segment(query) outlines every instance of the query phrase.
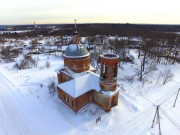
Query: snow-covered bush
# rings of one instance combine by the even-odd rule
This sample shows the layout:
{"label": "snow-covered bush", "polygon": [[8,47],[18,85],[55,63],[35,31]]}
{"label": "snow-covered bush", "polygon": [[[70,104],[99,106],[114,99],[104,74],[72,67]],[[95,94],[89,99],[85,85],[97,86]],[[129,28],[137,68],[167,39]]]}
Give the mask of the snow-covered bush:
{"label": "snow-covered bush", "polygon": [[25,55],[21,57],[20,57],[17,61],[14,66],[14,68],[19,69],[26,69],[34,67],[38,66],[37,65],[37,60],[35,59],[30,55]]}
{"label": "snow-covered bush", "polygon": [[51,65],[49,61],[46,61],[45,66],[46,68],[50,68]]}
{"label": "snow-covered bush", "polygon": [[129,55],[129,59],[132,64],[134,63],[134,56],[133,55]]}

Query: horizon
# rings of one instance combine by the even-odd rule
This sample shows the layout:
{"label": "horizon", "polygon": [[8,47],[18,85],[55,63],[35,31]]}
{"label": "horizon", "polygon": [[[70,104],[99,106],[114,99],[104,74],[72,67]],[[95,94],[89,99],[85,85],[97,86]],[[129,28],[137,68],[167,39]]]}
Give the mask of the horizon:
{"label": "horizon", "polygon": [[[91,24],[113,24],[117,25],[115,24],[120,25],[127,25],[125,24],[134,25],[163,25],[176,26],[180,26],[180,24],[159,24],[153,23],[155,24],[151,23],[108,23],[104,22],[100,23],[93,22],[91,23],[77,23],[77,25],[81,25],[86,24],[84,25],[88,24],[86,25]],[[74,23],[45,23],[39,24],[35,23],[37,25],[74,25]],[[34,25],[34,23],[31,24],[0,24],[0,26],[23,26],[30,25]]]}
{"label": "horizon", "polygon": [[165,24],[176,25],[180,24],[180,17],[179,19],[180,8],[178,7],[180,2],[177,0],[166,1],[160,0],[158,1],[154,0],[148,1],[138,0],[134,1],[126,0],[127,1],[119,0],[113,0],[109,1],[103,0],[104,1],[88,0],[84,1],[82,0],[78,0],[74,1],[70,0],[63,0],[61,1],[57,0],[53,0],[53,2],[49,0],[39,0],[37,1],[33,0],[29,1],[17,0],[7,0],[1,2],[2,6],[0,10],[0,25],[29,25],[34,23],[39,24],[73,24],[75,17],[78,21],[77,22],[78,24],[87,23],[118,23],[123,24],[127,23],[132,24],[158,24],[162,25]]}

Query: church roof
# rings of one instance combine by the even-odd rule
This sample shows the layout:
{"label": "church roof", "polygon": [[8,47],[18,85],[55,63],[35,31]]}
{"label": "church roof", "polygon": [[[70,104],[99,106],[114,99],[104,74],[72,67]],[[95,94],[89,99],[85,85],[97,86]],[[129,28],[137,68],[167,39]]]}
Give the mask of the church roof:
{"label": "church roof", "polygon": [[58,84],[59,89],[60,88],[68,94],[74,98],[76,98],[85,93],[91,90],[95,90],[99,92],[101,89],[99,85],[99,75],[96,74],[91,72],[85,72],[87,73],[83,75],[75,78],[72,80],[62,83]]}
{"label": "church roof", "polygon": [[72,44],[68,46],[65,51],[64,56],[66,57],[73,58],[84,57],[89,55],[89,53],[84,45],[80,44]]}

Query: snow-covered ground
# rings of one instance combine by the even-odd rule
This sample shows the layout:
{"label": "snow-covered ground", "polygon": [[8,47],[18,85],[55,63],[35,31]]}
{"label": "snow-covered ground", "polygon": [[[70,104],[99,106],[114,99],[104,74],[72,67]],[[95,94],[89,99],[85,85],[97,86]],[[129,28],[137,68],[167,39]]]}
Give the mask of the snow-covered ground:
{"label": "snow-covered ground", "polygon": [[[15,63],[6,63],[0,65],[0,135],[75,135],[77,134],[82,135],[86,134],[95,135],[120,135],[159,135],[158,124],[155,123],[154,128],[151,128],[152,122],[156,109],[156,105],[160,105],[160,113],[161,131],[163,135],[180,135],[180,114],[179,116],[180,108],[180,94],[175,107],[173,107],[175,97],[180,86],[180,65],[168,65],[174,73],[174,79],[164,85],[160,82],[156,85],[158,71],[156,71],[146,76],[148,79],[143,87],[143,83],[135,79],[132,83],[122,78],[127,75],[133,75],[139,64],[135,51],[130,52],[135,56],[135,64],[125,63],[119,69],[119,77],[120,75],[119,83],[122,88],[119,94],[119,101],[118,106],[114,107],[109,113],[104,112],[103,110],[94,104],[90,104],[81,109],[78,113],[75,113],[59,100],[56,93],[54,96],[49,93],[47,86],[51,77],[56,78],[56,73],[53,71],[58,67],[63,64],[63,60],[54,56],[48,56],[43,54],[34,56],[39,58],[38,66],[30,69],[18,70],[12,68]],[[167,65],[158,65],[158,70],[163,70]],[[50,62],[50,68],[46,68],[45,65],[46,61]],[[96,123],[96,118],[101,117],[101,122]],[[167,113],[170,118],[165,115]]]}

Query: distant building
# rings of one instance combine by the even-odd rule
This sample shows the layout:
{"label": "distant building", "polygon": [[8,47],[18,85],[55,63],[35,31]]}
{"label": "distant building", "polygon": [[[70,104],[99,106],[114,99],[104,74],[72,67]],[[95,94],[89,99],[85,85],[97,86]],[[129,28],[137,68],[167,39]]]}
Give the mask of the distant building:
{"label": "distant building", "polygon": [[118,55],[110,54],[102,54],[100,57],[101,68],[100,77],[99,75],[95,73],[95,69],[90,65],[90,55],[85,46],[79,44],[80,38],[76,30],[74,33],[73,39],[72,40],[72,44],[67,47],[64,54],[64,66],[60,67],[56,69],[58,82],[57,88],[58,94],[59,99],[63,101],[66,105],[74,111],[76,112],[89,103],[93,102],[99,106],[107,112],[109,112],[110,111],[112,107],[116,106],[118,103],[118,98],[119,90],[117,87],[117,79],[118,67],[119,57]]}
{"label": "distant building", "polygon": [[0,26],[0,30],[5,30],[7,28],[4,26]]}
{"label": "distant building", "polygon": [[34,21],[34,28],[37,28],[38,27],[36,23]]}

